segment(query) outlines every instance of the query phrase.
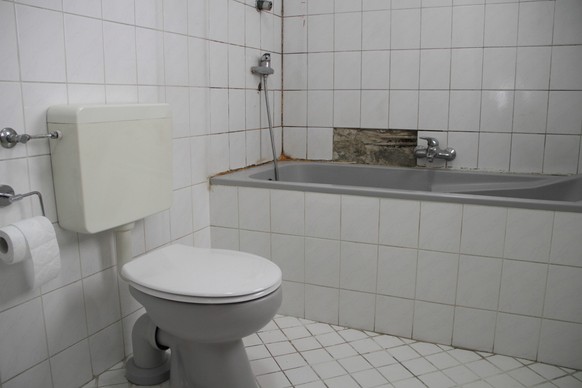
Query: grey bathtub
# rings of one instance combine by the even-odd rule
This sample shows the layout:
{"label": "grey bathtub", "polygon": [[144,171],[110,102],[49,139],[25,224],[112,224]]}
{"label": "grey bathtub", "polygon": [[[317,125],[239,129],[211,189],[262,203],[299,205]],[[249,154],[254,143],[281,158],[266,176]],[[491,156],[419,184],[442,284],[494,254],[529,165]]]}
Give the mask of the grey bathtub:
{"label": "grey bathtub", "polygon": [[320,192],[366,196],[473,204],[560,211],[582,212],[582,175],[568,176],[554,176],[496,173],[436,169],[379,167],[338,163],[292,162],[280,162],[280,180],[275,182],[271,163],[211,178],[211,184],[223,185]]}

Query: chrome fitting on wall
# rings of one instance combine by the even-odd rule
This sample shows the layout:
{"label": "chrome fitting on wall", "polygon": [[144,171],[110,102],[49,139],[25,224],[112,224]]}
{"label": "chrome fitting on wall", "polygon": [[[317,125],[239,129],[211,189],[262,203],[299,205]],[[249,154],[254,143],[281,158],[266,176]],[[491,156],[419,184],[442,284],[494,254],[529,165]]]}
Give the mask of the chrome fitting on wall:
{"label": "chrome fitting on wall", "polygon": [[264,11],[262,10],[269,11],[272,9],[273,5],[272,1],[264,0],[257,0],[256,5],[257,10],[260,11]]}

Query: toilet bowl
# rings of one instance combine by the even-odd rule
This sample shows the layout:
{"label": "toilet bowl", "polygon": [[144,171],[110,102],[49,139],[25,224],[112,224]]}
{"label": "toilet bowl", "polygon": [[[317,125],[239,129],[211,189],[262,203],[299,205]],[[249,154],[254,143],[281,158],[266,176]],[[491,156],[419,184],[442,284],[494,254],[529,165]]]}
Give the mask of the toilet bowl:
{"label": "toilet bowl", "polygon": [[[194,248],[182,245],[171,245],[146,254],[135,259],[123,266],[121,275],[129,284],[130,293],[144,306],[146,311],[133,328],[134,355],[126,364],[128,381],[140,385],[155,385],[167,380],[169,371],[171,388],[256,388],[255,380],[241,339],[261,329],[273,318],[281,304],[281,271],[273,262],[255,255],[236,251]],[[167,348],[172,350],[168,361]]]}

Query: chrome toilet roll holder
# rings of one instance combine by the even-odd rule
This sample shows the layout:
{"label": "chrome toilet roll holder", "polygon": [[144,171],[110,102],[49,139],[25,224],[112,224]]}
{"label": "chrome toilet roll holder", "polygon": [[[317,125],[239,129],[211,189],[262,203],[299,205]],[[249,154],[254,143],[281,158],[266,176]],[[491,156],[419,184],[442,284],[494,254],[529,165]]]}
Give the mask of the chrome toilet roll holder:
{"label": "chrome toilet roll holder", "polygon": [[37,191],[34,191],[22,194],[16,194],[12,187],[8,185],[0,185],[0,208],[8,206],[15,202],[19,201],[27,197],[35,195],[38,196],[43,217],[46,216],[45,211],[44,205],[41,193]]}

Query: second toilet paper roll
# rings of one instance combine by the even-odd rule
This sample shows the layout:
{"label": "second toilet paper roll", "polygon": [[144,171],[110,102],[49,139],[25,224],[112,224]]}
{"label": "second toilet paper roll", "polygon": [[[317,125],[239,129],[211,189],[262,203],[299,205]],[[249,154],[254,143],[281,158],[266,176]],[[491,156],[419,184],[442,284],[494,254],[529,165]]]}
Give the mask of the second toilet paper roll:
{"label": "second toilet paper roll", "polygon": [[34,270],[34,274],[28,274],[29,281],[32,288],[37,288],[53,278],[57,277],[60,271],[60,254],[55,232],[51,222],[46,217],[34,217],[29,219],[23,220],[8,226],[0,228],[0,259],[7,264],[14,264],[28,259],[32,260]]}

